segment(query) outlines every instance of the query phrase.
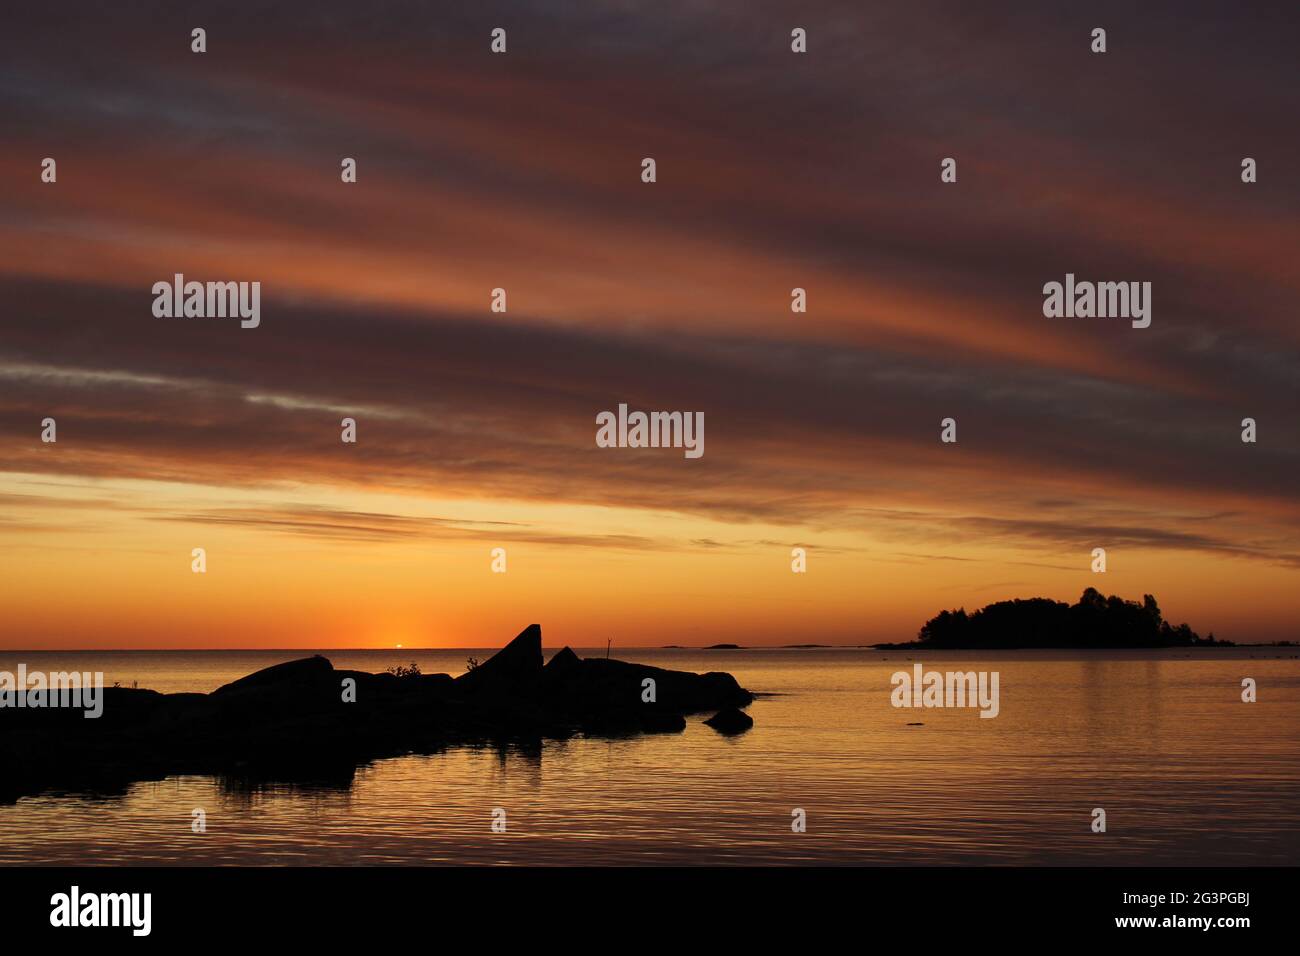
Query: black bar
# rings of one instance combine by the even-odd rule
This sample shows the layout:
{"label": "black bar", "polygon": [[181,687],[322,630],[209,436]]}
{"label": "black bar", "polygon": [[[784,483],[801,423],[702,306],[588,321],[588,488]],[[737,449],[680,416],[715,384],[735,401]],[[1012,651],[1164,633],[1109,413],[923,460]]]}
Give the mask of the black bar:
{"label": "black bar", "polygon": [[[1294,894],[1296,868],[1250,869],[807,868],[582,869],[578,868],[8,868],[0,872],[0,921],[6,941],[34,937],[122,940],[128,943],[245,941],[331,944],[354,938],[376,944],[426,938],[433,948],[459,937],[496,945],[513,940],[531,946],[583,938],[606,949],[659,939],[663,945],[771,943],[777,934],[807,935],[811,951],[826,949],[837,936],[856,946],[893,939],[921,942],[1028,942],[1102,937],[1150,942],[1198,936],[1230,945],[1260,931],[1278,933],[1294,920],[1287,906]],[[151,893],[149,937],[134,937],[131,927],[51,927],[52,897],[75,886],[81,893]],[[1247,920],[1249,925],[1197,927],[1159,924],[1182,918]],[[1119,926],[1117,920],[1153,918],[1155,926]]]}

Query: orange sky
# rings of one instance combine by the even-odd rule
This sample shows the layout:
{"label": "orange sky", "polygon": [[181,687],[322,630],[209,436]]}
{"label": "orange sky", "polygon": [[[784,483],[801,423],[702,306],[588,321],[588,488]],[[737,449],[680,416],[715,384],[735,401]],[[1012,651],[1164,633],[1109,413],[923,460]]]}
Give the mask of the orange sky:
{"label": "orange sky", "polygon": [[[519,9],[507,58],[490,55],[474,14],[442,11],[438,23],[382,23],[341,7],[303,24],[210,19],[211,53],[191,55],[180,13],[143,23],[102,12],[75,38],[36,10],[7,29],[0,89],[0,329],[0,647],[495,646],[536,620],[551,644],[852,643],[907,639],[938,609],[1041,594],[1072,602],[1086,586],[1132,598],[1154,592],[1169,618],[1235,641],[1294,639],[1300,564],[1296,215],[1294,86],[1277,83],[1290,51],[1266,46],[1210,75],[1198,66],[1213,19],[1115,21],[1137,37],[1162,28],[1158,70],[1126,54],[1091,59],[1067,17],[993,24],[975,10],[953,15],[937,35],[924,15],[808,7],[816,45],[805,59],[788,53],[786,15],[762,2],[743,18],[675,2],[600,19]],[[262,327],[245,330],[235,320],[154,318],[150,286],[180,271],[189,279],[262,282]],[[1064,277],[1153,282],[1154,323],[1043,318],[1041,286]],[[705,412],[706,454],[595,447],[595,415],[618,407]],[[1239,182],[1239,156],[1259,154],[1258,184]],[[939,183],[939,158],[959,157],[958,183]],[[338,441],[342,416],[358,419],[358,444]],[[958,444],[939,443],[940,419],[958,419]],[[791,547],[809,549],[808,573],[790,573]],[[341,157],[358,159],[358,183],[339,182]],[[641,157],[657,158],[659,182],[640,183]],[[1259,443],[1239,441],[1242,417],[1258,419]],[[789,311],[792,287],[808,289],[808,314]],[[1108,549],[1107,574],[1088,571],[1093,547]],[[42,157],[58,159],[58,183],[39,181]],[[192,548],[207,549],[208,573],[191,573]],[[507,289],[507,313],[487,309],[494,287]],[[58,420],[58,443],[40,442],[44,417]],[[508,572],[491,573],[493,547],[506,548]],[[952,38],[981,36],[978,52]]]}

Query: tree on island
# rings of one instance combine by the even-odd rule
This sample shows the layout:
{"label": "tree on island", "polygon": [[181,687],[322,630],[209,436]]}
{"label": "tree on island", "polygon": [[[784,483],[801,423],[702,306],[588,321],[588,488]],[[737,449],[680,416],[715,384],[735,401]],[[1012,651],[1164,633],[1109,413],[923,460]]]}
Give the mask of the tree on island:
{"label": "tree on island", "polygon": [[1164,620],[1154,595],[1146,594],[1140,604],[1114,595],[1106,597],[1090,586],[1074,606],[1045,598],[1018,599],[993,603],[968,615],[964,608],[953,611],[945,610],[925,623],[918,634],[918,645],[930,648],[1139,648],[1206,646],[1230,646],[1232,642],[1216,640],[1212,634],[1202,639],[1185,622],[1175,627]]}

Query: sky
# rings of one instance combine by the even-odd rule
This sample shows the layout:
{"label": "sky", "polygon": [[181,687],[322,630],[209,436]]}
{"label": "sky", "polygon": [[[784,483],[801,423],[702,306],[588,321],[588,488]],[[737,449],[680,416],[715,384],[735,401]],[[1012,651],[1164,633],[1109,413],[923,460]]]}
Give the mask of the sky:
{"label": "sky", "polygon": [[[907,640],[938,610],[1038,595],[1073,601],[1086,586],[1134,599],[1153,592],[1170,620],[1241,642],[1300,638],[1300,317],[1299,14],[1265,3],[905,3],[828,2],[338,3],[308,4],[76,3],[7,12],[0,55],[0,646],[12,648],[497,646],[536,621],[548,646],[843,643]],[[706,451],[596,447],[596,414],[618,407],[703,412]],[[1043,283],[1078,279],[1152,282],[1152,323],[1043,316]],[[154,316],[152,286],[178,273],[200,281],[260,281],[262,322]],[[340,442],[342,417],[356,418],[357,443]],[[1092,28],[1107,29],[1107,53],[1090,52]],[[507,30],[507,53],[490,52],[492,28]],[[807,289],[807,313],[790,311],[792,288]],[[1241,182],[1242,157],[1257,160],[1258,182]],[[807,573],[791,572],[793,547],[807,549]],[[790,51],[793,28],[807,30],[807,54]],[[957,159],[957,182],[940,182],[943,158]],[[341,182],[342,158],[357,159],[357,182]],[[41,182],[42,158],[56,158],[57,182]],[[1258,441],[1241,442],[1242,418],[1257,420]],[[191,53],[191,29],[202,26],[208,52]],[[493,288],[507,290],[507,312],[489,310]],[[655,158],[657,182],[641,182],[642,158]],[[492,548],[506,549],[507,573],[492,572]],[[939,441],[946,417],[957,420],[957,442]],[[57,420],[57,442],[41,441],[43,418]]]}

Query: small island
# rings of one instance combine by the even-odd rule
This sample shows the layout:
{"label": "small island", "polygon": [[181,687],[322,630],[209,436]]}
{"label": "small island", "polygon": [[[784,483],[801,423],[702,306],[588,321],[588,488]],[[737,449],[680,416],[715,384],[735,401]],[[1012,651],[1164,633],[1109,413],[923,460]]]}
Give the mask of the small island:
{"label": "small island", "polygon": [[1212,633],[1203,639],[1185,623],[1174,626],[1164,620],[1154,595],[1146,594],[1140,603],[1112,595],[1108,597],[1089,586],[1074,606],[1044,597],[996,602],[968,614],[965,609],[945,610],[923,624],[915,642],[875,644],[876,649],[901,650],[948,649],[990,649],[1087,648],[1100,649],[1235,646],[1231,641],[1217,640]]}

